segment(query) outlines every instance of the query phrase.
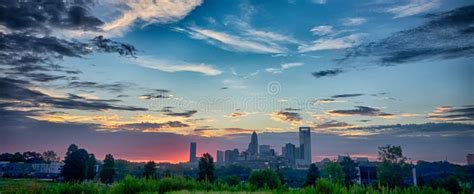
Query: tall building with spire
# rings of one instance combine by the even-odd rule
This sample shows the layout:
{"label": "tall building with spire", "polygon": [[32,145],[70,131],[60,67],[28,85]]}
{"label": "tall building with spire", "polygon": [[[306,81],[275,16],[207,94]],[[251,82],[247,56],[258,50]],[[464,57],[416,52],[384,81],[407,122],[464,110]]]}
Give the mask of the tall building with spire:
{"label": "tall building with spire", "polygon": [[254,131],[251,136],[251,140],[248,146],[247,153],[250,156],[257,156],[258,154],[258,138],[256,132]]}
{"label": "tall building with spire", "polygon": [[300,127],[299,130],[299,136],[300,146],[299,150],[301,154],[301,158],[303,159],[303,164],[305,165],[309,165],[312,163],[311,148],[311,132],[310,127]]}

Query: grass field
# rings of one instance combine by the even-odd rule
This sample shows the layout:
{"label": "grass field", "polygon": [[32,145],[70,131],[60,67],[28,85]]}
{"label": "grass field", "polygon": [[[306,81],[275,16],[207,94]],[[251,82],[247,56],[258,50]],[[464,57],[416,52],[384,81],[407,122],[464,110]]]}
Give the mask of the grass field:
{"label": "grass field", "polygon": [[325,180],[319,180],[315,187],[310,187],[295,189],[291,189],[284,187],[272,190],[264,189],[257,189],[251,185],[244,183],[233,186],[229,186],[223,183],[210,183],[200,182],[179,177],[166,178],[158,180],[135,179],[127,176],[127,178],[111,185],[106,185],[96,182],[72,183],[60,183],[47,181],[28,179],[14,180],[16,179],[0,179],[0,194],[11,193],[33,193],[56,194],[89,194],[141,193],[171,193],[176,194],[185,193],[286,193],[290,194],[297,193],[305,193],[312,194],[316,193],[333,194],[374,194],[378,193],[393,194],[407,194],[411,193],[434,194],[448,194],[443,190],[437,190],[430,188],[411,187],[409,188],[396,188],[392,189],[384,188],[364,187],[356,185],[348,188]]}

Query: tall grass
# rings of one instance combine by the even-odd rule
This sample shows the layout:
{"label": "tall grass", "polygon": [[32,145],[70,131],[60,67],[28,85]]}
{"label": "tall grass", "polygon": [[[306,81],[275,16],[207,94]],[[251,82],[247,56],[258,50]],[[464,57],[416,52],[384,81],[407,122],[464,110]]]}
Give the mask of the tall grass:
{"label": "tall grass", "polygon": [[156,180],[148,179],[139,179],[128,176],[124,179],[111,185],[107,185],[97,182],[69,183],[61,183],[43,182],[34,180],[22,181],[17,181],[0,179],[0,193],[18,193],[63,194],[113,194],[156,193],[201,193],[205,192],[218,193],[286,193],[290,194],[303,193],[312,194],[316,193],[327,194],[411,194],[415,193],[426,194],[449,194],[444,190],[427,187],[388,188],[384,187],[367,187],[356,185],[349,187],[333,183],[327,180],[319,179],[313,187],[309,187],[293,189],[282,187],[273,190],[267,189],[258,189],[254,186],[247,183],[241,183],[231,186],[224,182],[217,182],[213,183],[205,182],[200,182],[192,179],[188,179],[181,177],[169,177]]}

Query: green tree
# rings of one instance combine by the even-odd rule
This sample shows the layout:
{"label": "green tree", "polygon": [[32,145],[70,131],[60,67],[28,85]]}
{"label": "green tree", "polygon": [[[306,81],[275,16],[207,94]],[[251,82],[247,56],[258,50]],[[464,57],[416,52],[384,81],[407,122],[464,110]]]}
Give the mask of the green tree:
{"label": "green tree", "polygon": [[314,163],[312,164],[311,164],[308,170],[306,178],[304,185],[305,186],[314,186],[316,183],[317,179],[321,178],[320,177],[320,174],[319,169]]}
{"label": "green tree", "polygon": [[86,170],[87,168],[86,175],[86,179],[91,180],[95,178],[97,173],[96,167],[97,161],[94,155],[95,154],[90,153],[86,163]]}
{"label": "green tree", "polygon": [[352,185],[359,177],[358,171],[357,168],[357,163],[349,157],[344,157],[340,164],[344,173],[344,184],[348,186],[348,185]]}
{"label": "green tree", "polygon": [[89,163],[90,157],[88,152],[84,149],[77,149],[77,150],[69,152],[69,154],[65,157],[64,164],[64,165],[61,172],[63,177],[64,177],[65,181],[71,181],[75,182],[82,181],[91,176],[88,175],[89,171],[88,169],[89,167]]}
{"label": "green tree", "polygon": [[344,181],[344,173],[342,168],[340,164],[335,162],[330,162],[332,163],[328,163],[324,166],[323,173],[324,177],[334,183],[337,183],[342,184]]}
{"label": "green tree", "polygon": [[144,167],[144,174],[143,174],[145,178],[150,179],[151,179],[155,178],[156,164],[154,161],[150,161],[146,163]]}
{"label": "green tree", "polygon": [[378,151],[379,158],[382,162],[379,165],[377,169],[377,175],[380,183],[389,187],[402,186],[404,178],[410,176],[411,166],[405,162],[407,157],[403,157],[402,148],[399,146],[386,145],[386,146],[379,147],[379,153]]}
{"label": "green tree", "polygon": [[108,184],[113,183],[115,174],[115,162],[113,157],[111,154],[107,154],[103,162],[102,169],[100,175],[100,179],[103,183],[107,183]]}
{"label": "green tree", "polygon": [[274,189],[280,187],[281,185],[282,184],[278,175],[276,172],[270,169],[266,169],[264,170],[256,170],[251,172],[249,179],[249,183],[255,187],[259,189],[263,188]]}
{"label": "green tree", "polygon": [[235,186],[239,184],[240,184],[241,181],[240,178],[234,175],[230,175],[232,176],[227,176],[224,178],[224,182],[228,185],[231,186]]}
{"label": "green tree", "polygon": [[19,162],[24,162],[27,160],[23,157],[25,156],[19,152],[17,152],[14,154],[13,155],[10,161],[10,162],[14,163]]}
{"label": "green tree", "polygon": [[200,159],[198,168],[199,168],[198,176],[198,180],[203,181],[213,182],[214,180],[214,170],[215,170],[213,158],[209,153],[205,153]]}
{"label": "green tree", "polygon": [[60,159],[54,151],[51,150],[43,152],[42,156],[43,156],[44,161],[47,163],[59,162],[60,160]]}

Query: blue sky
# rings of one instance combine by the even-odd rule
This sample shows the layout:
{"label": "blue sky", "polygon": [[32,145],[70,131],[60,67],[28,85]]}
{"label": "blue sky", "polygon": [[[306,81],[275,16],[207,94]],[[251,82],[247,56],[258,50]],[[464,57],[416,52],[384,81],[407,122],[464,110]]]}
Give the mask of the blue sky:
{"label": "blue sky", "polygon": [[[345,150],[321,149],[313,142],[318,148],[313,157],[319,159],[345,153],[373,156],[381,139],[389,139],[398,144],[405,142],[409,149],[424,151],[410,140],[400,141],[402,137],[430,139],[429,145],[446,144],[456,162],[463,162],[465,154],[472,152],[474,132],[474,87],[472,15],[474,11],[471,1],[423,0],[381,1],[376,0],[354,1],[322,0],[258,1],[210,1],[190,0],[177,2],[159,1],[97,1],[81,4],[65,4],[65,10],[81,9],[80,16],[66,14],[60,22],[35,18],[26,23],[14,14],[0,22],[0,32],[6,48],[1,52],[2,82],[4,88],[19,87],[42,97],[26,99],[15,91],[5,90],[0,102],[7,124],[30,130],[35,134],[45,130],[32,124],[85,126],[94,133],[138,133],[151,132],[159,138],[170,134],[200,141],[232,139],[239,135],[243,137],[252,132],[284,135],[296,132],[298,126],[311,126],[315,134],[350,142],[354,139],[366,139],[375,151],[355,147]],[[1,127],[5,140],[17,144],[33,137],[27,135],[19,139],[18,131]],[[125,153],[121,157],[137,160],[150,157],[160,160],[181,161],[185,155],[169,159],[151,154],[136,157]],[[72,51],[63,52],[39,40],[53,37]],[[108,50],[90,39],[103,35],[111,45]],[[134,46],[133,54],[121,53],[122,43]],[[434,160],[443,156],[425,153],[417,159]],[[416,124],[415,129],[406,130],[393,127],[398,124]],[[207,146],[204,151],[213,152],[223,146],[217,143]],[[4,145],[4,151],[26,148],[19,145]],[[37,46],[10,46],[25,44],[21,36],[33,44],[44,44]],[[23,4],[18,7],[32,13],[39,11]],[[46,59],[28,63],[21,59],[39,57]],[[76,139],[93,148],[100,143]],[[17,67],[44,68],[39,70],[23,71]],[[268,142],[278,149],[280,141]],[[385,130],[372,130],[377,125]],[[68,74],[65,70],[76,71]]]}

